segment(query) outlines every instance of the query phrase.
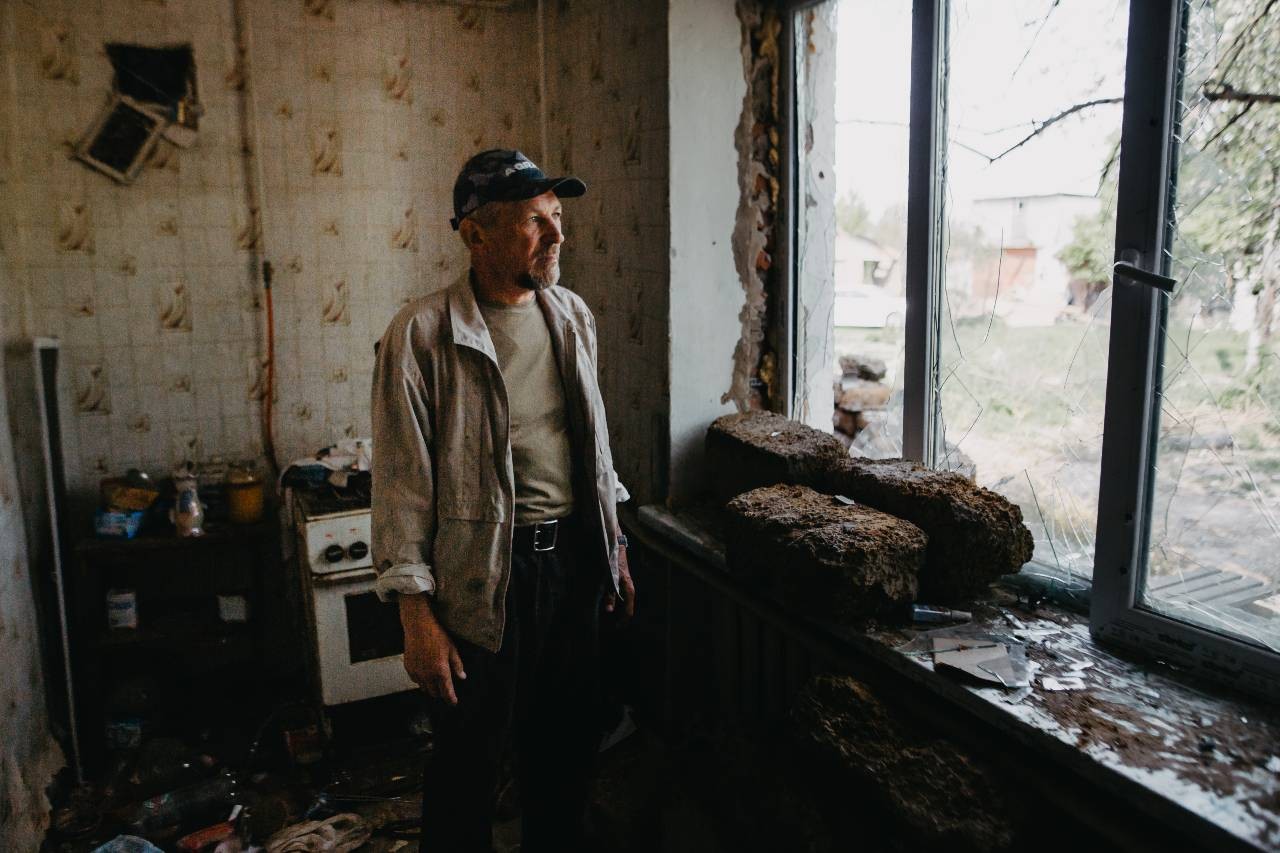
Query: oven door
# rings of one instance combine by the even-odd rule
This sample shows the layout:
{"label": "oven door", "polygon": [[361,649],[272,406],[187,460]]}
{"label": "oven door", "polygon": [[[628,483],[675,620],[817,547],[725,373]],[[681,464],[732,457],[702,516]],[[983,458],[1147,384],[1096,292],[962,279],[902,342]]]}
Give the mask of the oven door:
{"label": "oven door", "polygon": [[377,574],[371,569],[316,576],[310,579],[314,612],[320,693],[323,704],[329,706],[416,689],[403,666],[403,636],[397,607],[382,603],[373,589]]}

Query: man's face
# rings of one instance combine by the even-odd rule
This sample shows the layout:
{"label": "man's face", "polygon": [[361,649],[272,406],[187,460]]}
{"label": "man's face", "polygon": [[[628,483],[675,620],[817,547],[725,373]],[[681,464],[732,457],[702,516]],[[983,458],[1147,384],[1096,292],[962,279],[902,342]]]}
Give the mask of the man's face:
{"label": "man's face", "polygon": [[484,230],[486,248],[494,267],[515,280],[520,286],[530,290],[543,290],[557,283],[559,279],[559,251],[564,239],[561,223],[562,207],[560,200],[553,192],[548,192],[529,200],[503,203],[505,208],[495,222]]}

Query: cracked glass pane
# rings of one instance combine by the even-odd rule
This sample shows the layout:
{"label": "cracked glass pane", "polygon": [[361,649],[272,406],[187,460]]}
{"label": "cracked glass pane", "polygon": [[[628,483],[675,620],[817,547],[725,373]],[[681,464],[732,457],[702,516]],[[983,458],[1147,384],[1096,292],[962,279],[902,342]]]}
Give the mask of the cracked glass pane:
{"label": "cracked glass pane", "polygon": [[1085,589],[1092,574],[1109,335],[1116,185],[1128,11],[1125,0],[1013,0],[951,0],[948,13],[943,267],[936,336],[940,366],[936,377],[937,467],[959,471],[1018,504],[1035,538],[1034,558],[1023,571],[1049,575],[1071,591]]}
{"label": "cracked glass pane", "polygon": [[1177,92],[1179,125],[1171,197],[1170,275],[1179,282],[1168,305],[1164,332],[1163,375],[1148,567],[1142,603],[1154,610],[1280,650],[1280,357],[1276,300],[1280,279],[1280,35],[1274,0],[1200,0],[1191,4],[1187,23],[1185,65]]}
{"label": "cracked glass pane", "polygon": [[910,87],[911,3],[885,3],[878,0],[839,0],[837,7],[837,67],[835,93],[834,311],[834,432],[855,455],[885,458],[902,455],[903,370],[905,349],[905,267]]}

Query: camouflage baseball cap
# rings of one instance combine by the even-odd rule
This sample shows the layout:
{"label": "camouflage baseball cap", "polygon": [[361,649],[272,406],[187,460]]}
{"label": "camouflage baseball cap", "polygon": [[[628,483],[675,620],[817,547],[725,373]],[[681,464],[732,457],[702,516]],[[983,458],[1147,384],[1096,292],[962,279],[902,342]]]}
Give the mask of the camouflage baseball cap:
{"label": "camouflage baseball cap", "polygon": [[549,178],[519,150],[491,149],[477,154],[467,161],[455,182],[453,196],[455,217],[450,220],[453,230],[458,230],[461,221],[484,204],[494,201],[514,201],[530,199],[550,191],[561,197],[568,198],[582,196],[586,191],[586,185],[576,177]]}

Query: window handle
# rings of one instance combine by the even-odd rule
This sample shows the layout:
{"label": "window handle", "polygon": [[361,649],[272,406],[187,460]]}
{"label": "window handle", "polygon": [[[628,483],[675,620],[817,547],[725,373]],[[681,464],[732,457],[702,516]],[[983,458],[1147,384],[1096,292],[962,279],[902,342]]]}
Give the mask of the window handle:
{"label": "window handle", "polygon": [[1168,294],[1172,294],[1177,283],[1176,279],[1143,269],[1137,266],[1141,254],[1134,250],[1126,250],[1121,254],[1122,260],[1113,265],[1113,271],[1116,276],[1129,281],[1154,287]]}

